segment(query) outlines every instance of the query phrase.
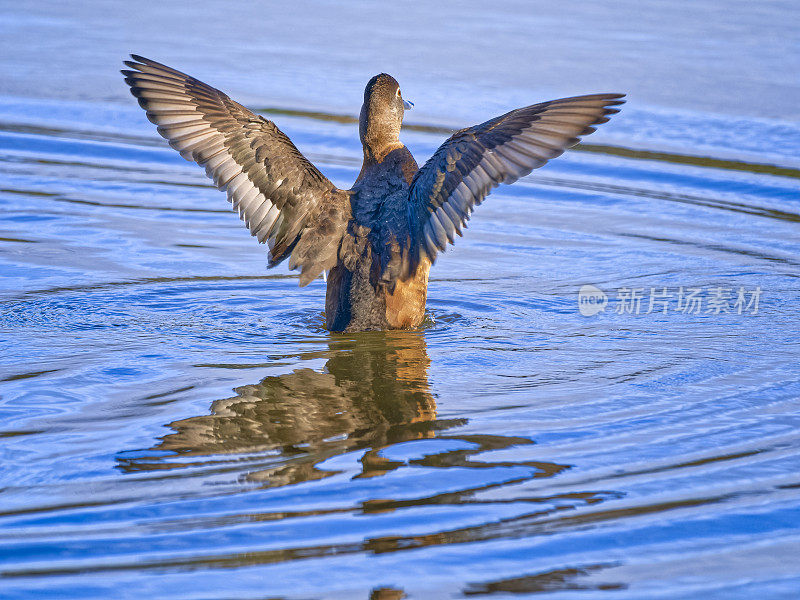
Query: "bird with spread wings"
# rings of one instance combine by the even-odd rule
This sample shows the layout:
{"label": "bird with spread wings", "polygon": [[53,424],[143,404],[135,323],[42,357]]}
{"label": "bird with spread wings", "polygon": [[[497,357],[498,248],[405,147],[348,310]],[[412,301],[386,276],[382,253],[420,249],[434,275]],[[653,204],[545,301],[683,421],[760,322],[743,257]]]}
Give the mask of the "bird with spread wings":
{"label": "bird with spread wings", "polygon": [[[376,329],[417,326],[423,318],[428,271],[436,256],[460,235],[474,208],[500,183],[510,184],[558,156],[618,111],[624,94],[596,94],[560,99],[520,108],[451,135],[420,169],[398,137],[404,105],[397,81],[384,73],[369,81],[360,120],[366,161],[352,190],[340,190],[316,168],[272,122],[229,98],[226,94],[187,74],[134,54],[122,72],[132,92],[161,136],[186,159],[199,164],[228,199],[255,238],[269,246],[269,267],[289,258],[289,268],[299,270],[301,287],[328,271],[338,274],[328,281],[327,313],[330,330]],[[372,204],[366,213],[362,205],[368,196]],[[381,203],[393,207],[388,219]],[[369,224],[357,215],[372,214]],[[385,222],[375,222],[375,215],[383,215]],[[358,263],[366,265],[360,277]],[[353,243],[362,237],[367,243]]]}

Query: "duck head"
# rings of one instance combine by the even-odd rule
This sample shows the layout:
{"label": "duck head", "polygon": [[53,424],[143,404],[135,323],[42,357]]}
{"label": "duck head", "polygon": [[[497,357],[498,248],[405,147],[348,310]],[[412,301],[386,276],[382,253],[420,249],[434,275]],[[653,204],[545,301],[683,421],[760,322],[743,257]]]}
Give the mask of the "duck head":
{"label": "duck head", "polygon": [[371,159],[379,162],[389,152],[400,145],[399,136],[405,110],[410,110],[414,104],[403,99],[398,82],[390,75],[382,73],[371,78],[365,89],[364,96],[364,102],[361,109],[359,121],[359,130],[360,138],[364,148],[365,160]]}

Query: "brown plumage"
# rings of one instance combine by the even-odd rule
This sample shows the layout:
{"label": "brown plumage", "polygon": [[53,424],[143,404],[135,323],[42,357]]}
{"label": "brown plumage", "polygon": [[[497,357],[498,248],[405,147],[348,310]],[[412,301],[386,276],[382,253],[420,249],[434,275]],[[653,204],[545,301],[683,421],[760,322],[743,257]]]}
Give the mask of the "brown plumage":
{"label": "brown plumage", "polygon": [[[297,483],[325,476],[317,468],[320,457],[368,449],[359,461],[365,477],[383,474],[397,464],[380,456],[378,450],[390,444],[433,437],[444,424],[437,417],[437,406],[429,384],[427,370],[430,363],[423,333],[418,331],[389,331],[366,333],[362,344],[342,346],[333,338],[325,352],[328,359],[322,372],[300,367],[292,372],[269,376],[254,384],[236,387],[234,396],[214,401],[209,414],[184,418],[168,425],[174,432],[164,435],[152,451],[121,458],[119,467],[129,473],[169,467],[171,454],[184,461],[191,457],[236,453],[277,452],[286,460],[271,461],[266,467],[247,473],[248,480],[268,482],[272,486]],[[316,349],[307,356],[320,357]]]}
{"label": "brown plumage", "polygon": [[305,286],[327,270],[326,325],[332,332],[418,327],[424,317],[429,269],[439,253],[460,234],[475,207],[499,183],[511,183],[560,154],[619,110],[623,94],[597,94],[556,100],[517,109],[479,125],[455,132],[420,169],[399,138],[406,103],[394,78],[385,74],[374,76],[366,86],[358,130],[365,154],[361,171],[351,190],[339,190],[313,166],[272,122],[253,113],[218,90],[190,76],[134,54],[123,73],[131,91],[163,137],[188,160],[197,162],[226,194],[254,237],[269,244],[270,267],[289,257],[289,268],[300,270],[300,286]]}

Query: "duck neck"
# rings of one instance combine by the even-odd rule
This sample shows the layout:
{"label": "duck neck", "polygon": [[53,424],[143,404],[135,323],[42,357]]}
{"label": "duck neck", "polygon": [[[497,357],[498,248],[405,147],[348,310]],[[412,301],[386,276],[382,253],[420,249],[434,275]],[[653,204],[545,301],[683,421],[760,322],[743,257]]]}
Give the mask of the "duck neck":
{"label": "duck neck", "polygon": [[362,108],[359,121],[359,132],[364,154],[364,167],[373,164],[379,164],[391,151],[404,146],[399,139],[399,129],[394,122],[385,122],[378,119],[370,118],[368,107],[366,103]]}

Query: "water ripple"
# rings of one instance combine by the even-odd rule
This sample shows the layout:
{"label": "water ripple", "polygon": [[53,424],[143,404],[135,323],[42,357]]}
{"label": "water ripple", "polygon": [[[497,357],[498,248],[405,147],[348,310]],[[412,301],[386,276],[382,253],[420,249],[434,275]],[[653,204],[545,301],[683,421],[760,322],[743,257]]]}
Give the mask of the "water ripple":
{"label": "water ripple", "polygon": [[[301,288],[285,266],[266,272],[266,256],[203,177],[150,136],[115,132],[102,110],[82,128],[34,112],[0,119],[0,417],[0,576],[8,597],[285,597],[376,598],[557,594],[693,597],[764,597],[796,588],[800,579],[785,557],[797,553],[800,500],[800,381],[797,376],[799,180],[792,169],[613,147],[587,147],[496,193],[478,211],[463,241],[439,259],[430,282],[427,320],[417,331],[351,334],[325,332],[323,281]],[[599,286],[613,303],[620,288],[740,287],[764,291],[758,314],[622,311],[613,308],[589,318],[578,314],[577,293],[583,283]],[[301,147],[341,186],[356,178],[360,153],[350,122],[323,114],[274,112]],[[442,127],[419,126],[408,132],[410,146],[433,151]]]}

